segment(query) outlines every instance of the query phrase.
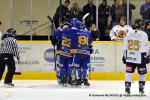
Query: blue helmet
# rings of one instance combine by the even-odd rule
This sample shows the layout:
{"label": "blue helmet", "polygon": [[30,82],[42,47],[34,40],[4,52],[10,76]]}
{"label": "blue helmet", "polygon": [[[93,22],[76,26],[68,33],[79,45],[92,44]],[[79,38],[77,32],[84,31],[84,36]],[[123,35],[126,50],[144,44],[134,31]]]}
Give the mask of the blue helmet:
{"label": "blue helmet", "polygon": [[72,27],[76,27],[76,24],[79,20],[77,18],[73,18],[71,19],[70,19],[69,23],[70,23]]}
{"label": "blue helmet", "polygon": [[69,23],[70,23],[72,27],[75,27],[80,29],[84,29],[85,27],[84,23],[83,23],[76,18],[72,18]]}

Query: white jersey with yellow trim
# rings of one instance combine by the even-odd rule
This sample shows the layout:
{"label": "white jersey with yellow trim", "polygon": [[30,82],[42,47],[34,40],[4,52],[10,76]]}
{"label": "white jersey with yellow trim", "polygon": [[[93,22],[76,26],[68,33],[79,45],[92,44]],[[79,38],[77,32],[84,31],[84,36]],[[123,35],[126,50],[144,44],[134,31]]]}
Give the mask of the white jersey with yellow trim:
{"label": "white jersey with yellow trim", "polygon": [[121,40],[125,37],[126,37],[127,34],[133,31],[133,29],[130,25],[126,25],[122,27],[121,25],[115,25],[110,32],[110,35],[109,33],[111,40]]}
{"label": "white jersey with yellow trim", "polygon": [[126,62],[129,62],[139,64],[141,63],[141,53],[147,53],[147,55],[149,50],[148,41],[148,37],[146,33],[144,31],[140,30],[134,30],[133,32],[129,33],[126,37],[126,39],[124,39],[124,51],[128,51],[126,53]]}

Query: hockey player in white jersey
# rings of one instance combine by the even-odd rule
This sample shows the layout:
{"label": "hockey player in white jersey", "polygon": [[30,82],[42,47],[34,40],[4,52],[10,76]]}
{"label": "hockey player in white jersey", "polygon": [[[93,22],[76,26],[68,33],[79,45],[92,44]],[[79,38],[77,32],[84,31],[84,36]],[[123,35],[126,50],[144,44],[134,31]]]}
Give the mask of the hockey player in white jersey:
{"label": "hockey player in white jersey", "polygon": [[110,35],[111,40],[123,40],[124,37],[127,37],[125,36],[133,30],[131,26],[127,25],[126,24],[126,18],[125,17],[121,17],[120,20],[120,25],[115,25],[110,32],[109,37]]}
{"label": "hockey player in white jersey", "polygon": [[130,90],[132,79],[132,72],[133,74],[136,68],[136,66],[138,71],[139,77],[139,93],[144,94],[144,88],[146,79],[146,75],[147,71],[146,64],[149,63],[148,56],[149,58],[148,54],[149,50],[148,42],[148,38],[147,34],[143,31],[142,32],[142,28],[140,22],[135,24],[135,29],[134,31],[129,33],[126,37],[126,39],[124,39],[124,52],[123,59],[122,59],[124,64],[126,64],[126,69],[125,86],[125,92],[128,94],[130,94]]}

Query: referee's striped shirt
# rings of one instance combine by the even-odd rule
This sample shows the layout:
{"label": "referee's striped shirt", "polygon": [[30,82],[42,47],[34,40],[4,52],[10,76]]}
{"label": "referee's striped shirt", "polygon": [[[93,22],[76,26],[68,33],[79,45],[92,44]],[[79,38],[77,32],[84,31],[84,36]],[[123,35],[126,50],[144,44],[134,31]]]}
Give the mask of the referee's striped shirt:
{"label": "referee's striped shirt", "polygon": [[11,54],[17,58],[19,61],[20,58],[18,48],[18,46],[16,42],[16,39],[12,37],[8,37],[6,38],[2,41],[2,43],[0,49],[0,54],[7,53]]}

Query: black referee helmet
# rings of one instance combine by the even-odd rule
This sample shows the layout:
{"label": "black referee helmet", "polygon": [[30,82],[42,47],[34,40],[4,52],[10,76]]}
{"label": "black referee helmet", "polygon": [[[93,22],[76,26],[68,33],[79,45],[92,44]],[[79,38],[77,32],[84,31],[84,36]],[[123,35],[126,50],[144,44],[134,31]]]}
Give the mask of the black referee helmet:
{"label": "black referee helmet", "polygon": [[16,30],[12,28],[11,28],[7,29],[7,31],[8,37],[12,37],[15,38]]}
{"label": "black referee helmet", "polygon": [[16,30],[12,28],[8,28],[10,29],[7,29],[7,33],[10,34],[16,35],[14,34],[16,34]]}

